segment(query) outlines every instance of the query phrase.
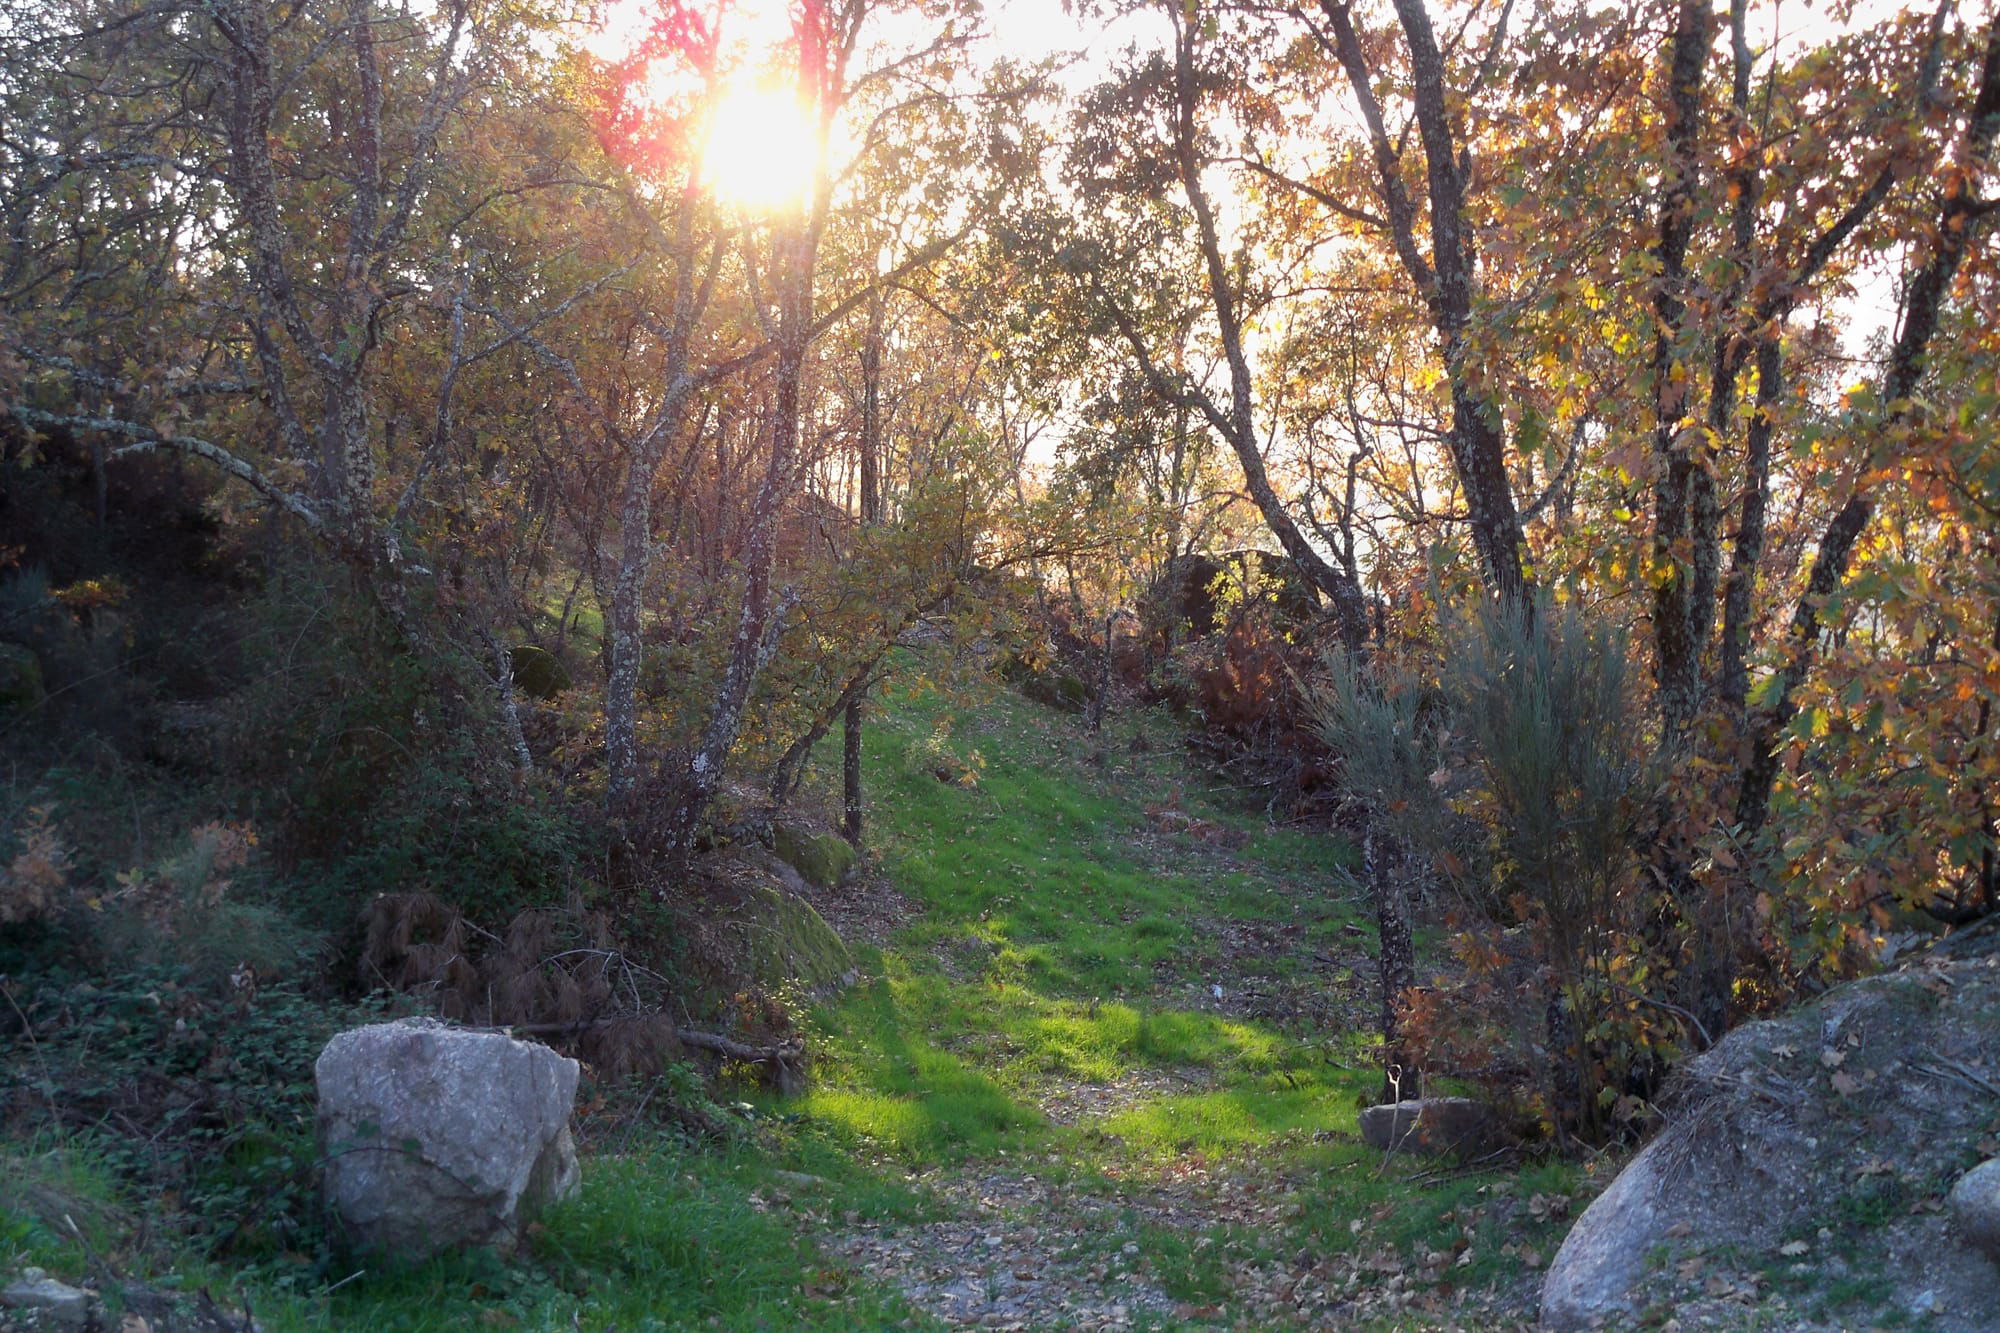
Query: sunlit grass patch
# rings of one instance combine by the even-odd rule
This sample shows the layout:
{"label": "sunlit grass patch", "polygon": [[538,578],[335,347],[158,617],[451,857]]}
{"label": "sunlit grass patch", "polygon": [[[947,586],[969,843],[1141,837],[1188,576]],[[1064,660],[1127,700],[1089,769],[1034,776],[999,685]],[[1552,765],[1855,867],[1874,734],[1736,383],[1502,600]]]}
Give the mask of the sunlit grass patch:
{"label": "sunlit grass patch", "polygon": [[1352,1090],[1345,1085],[1303,1081],[1296,1086],[1239,1085],[1203,1093],[1164,1097],[1105,1119],[1096,1127],[1142,1157],[1165,1158],[1194,1154],[1212,1157],[1265,1147],[1286,1136],[1301,1136],[1323,1131],[1353,1131],[1355,1111]]}

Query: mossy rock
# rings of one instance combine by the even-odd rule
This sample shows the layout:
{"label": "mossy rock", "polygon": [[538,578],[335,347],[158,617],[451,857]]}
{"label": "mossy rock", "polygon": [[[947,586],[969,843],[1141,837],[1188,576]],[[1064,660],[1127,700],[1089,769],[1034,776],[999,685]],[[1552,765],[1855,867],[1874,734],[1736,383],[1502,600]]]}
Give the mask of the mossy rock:
{"label": "mossy rock", "polygon": [[536,645],[523,644],[513,647],[509,653],[514,684],[529,695],[546,700],[570,688],[573,683],[570,673],[552,653]]}
{"label": "mossy rock", "polygon": [[777,856],[795,869],[805,880],[822,888],[836,887],[855,862],[855,850],[843,839],[831,833],[816,834],[794,825],[778,824],[773,827],[773,846]]}
{"label": "mossy rock", "polygon": [[798,981],[813,989],[840,984],[854,967],[854,958],[845,943],[810,903],[778,886],[760,885],[753,889],[743,912],[751,927],[752,967],[760,983],[774,988],[788,981]]}
{"label": "mossy rock", "polygon": [[1030,676],[1020,686],[1022,694],[1030,700],[1061,712],[1076,714],[1083,712],[1092,696],[1089,686],[1080,676],[1066,672],[1049,672]]}
{"label": "mossy rock", "polygon": [[0,643],[0,709],[31,709],[41,704],[47,696],[39,660],[31,650],[19,644]]}

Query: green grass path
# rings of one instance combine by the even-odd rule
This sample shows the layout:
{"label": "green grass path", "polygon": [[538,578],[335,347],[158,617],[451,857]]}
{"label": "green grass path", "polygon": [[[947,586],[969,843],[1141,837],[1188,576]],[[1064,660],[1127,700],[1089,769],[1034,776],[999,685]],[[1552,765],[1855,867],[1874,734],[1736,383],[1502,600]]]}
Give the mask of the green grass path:
{"label": "green grass path", "polygon": [[[754,1129],[729,1150],[687,1147],[664,1135],[606,1143],[586,1159],[583,1194],[545,1217],[522,1260],[460,1255],[397,1274],[334,1275],[300,1255],[279,1255],[247,1271],[181,1264],[181,1281],[245,1294],[267,1330],[654,1329],[1513,1327],[1525,1313],[1534,1264],[1552,1250],[1577,1176],[1565,1167],[1467,1174],[1370,1152],[1355,1137],[1357,1109],[1379,1085],[1372,1058],[1373,935],[1341,871],[1350,849],[1326,833],[1281,829],[1190,765],[1170,717],[1134,712],[1091,738],[1078,722],[995,688],[975,697],[893,696],[881,702],[867,740],[874,860],[862,885],[829,893],[821,906],[851,937],[860,979],[808,1014],[816,1061],[812,1091],[784,1102],[744,1092]],[[104,1202],[102,1231],[82,1243],[48,1218],[0,1203],[0,1259],[79,1277],[118,1243],[118,1188],[84,1157],[56,1151],[0,1159],[0,1190]]]}

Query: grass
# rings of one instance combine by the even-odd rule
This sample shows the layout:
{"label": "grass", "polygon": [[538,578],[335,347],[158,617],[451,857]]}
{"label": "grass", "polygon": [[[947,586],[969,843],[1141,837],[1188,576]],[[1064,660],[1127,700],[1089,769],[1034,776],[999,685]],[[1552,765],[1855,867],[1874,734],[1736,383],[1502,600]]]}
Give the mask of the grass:
{"label": "grass", "polygon": [[[1260,818],[1185,789],[1180,756],[1132,744],[1140,733],[1173,734],[1160,716],[1126,718],[1095,745],[1069,720],[999,690],[969,715],[953,715],[934,697],[902,698],[870,733],[865,758],[884,873],[925,910],[871,961],[872,979],[817,1016],[831,1068],[800,1110],[865,1145],[928,1166],[1008,1147],[1091,1155],[1036,1111],[1039,1092],[1058,1083],[1110,1083],[1134,1073],[1197,1069],[1216,1089],[1137,1110],[1101,1126],[1093,1142],[1119,1141],[1136,1157],[1264,1145],[1290,1132],[1351,1122],[1359,1081],[1273,1026],[1159,1002],[1161,984],[1192,976],[1216,920],[1298,923],[1298,965],[1357,916],[1335,892],[1332,871],[1350,856],[1334,838],[1265,828]],[[1239,837],[1243,847],[1229,853],[1153,829],[1146,809],[1166,802]],[[945,771],[976,774],[976,782],[946,782],[935,776],[941,751],[960,760]],[[1302,896],[1304,875],[1320,892]]]}
{"label": "grass", "polygon": [[[1091,739],[1076,721],[997,689],[982,699],[893,696],[877,711],[864,756],[878,871],[919,910],[879,946],[852,948],[862,980],[808,1016],[817,1056],[813,1090],[782,1104],[745,1089],[760,1128],[731,1150],[698,1152],[665,1135],[587,1157],[583,1194],[542,1219],[526,1253],[510,1264],[478,1254],[366,1274],[275,1246],[230,1269],[185,1252],[124,1256],[141,1271],[172,1266],[186,1283],[247,1292],[268,1329],[369,1328],[395,1333],[475,1327],[803,1329],[925,1326],[890,1289],[823,1259],[814,1241],[824,1228],[939,1219],[945,1207],[921,1181],[1031,1159],[1044,1177],[1115,1203],[1134,1180],[1163,1180],[1186,1168],[1243,1163],[1290,1183],[1284,1212],[1181,1228],[1114,1207],[1117,1222],[1074,1243],[1115,1270],[1140,1269],[1190,1309],[1225,1305],[1246,1267],[1283,1270],[1295,1254],[1395,1253],[1412,1266],[1441,1251],[1471,1253],[1457,1281],[1502,1283],[1516,1266],[1502,1238],[1552,1249],[1561,1221],[1525,1221],[1525,1199],[1576,1188],[1567,1168],[1420,1182],[1357,1142],[1355,1110],[1377,1087],[1366,1022],[1325,1031],[1279,1007],[1264,1018],[1213,1001],[1213,989],[1367,987],[1360,956],[1373,932],[1341,875],[1353,853],[1333,836],[1269,826],[1259,811],[1195,777],[1174,743],[1178,728],[1162,715],[1125,715]],[[116,1253],[116,1226],[106,1219],[87,1247],[12,1203],[21,1191],[0,1188],[0,1268],[29,1262],[80,1278],[90,1253]],[[121,1185],[81,1139],[0,1160],[0,1183],[31,1168],[98,1219],[116,1218]],[[1074,1118],[1044,1111],[1078,1088],[1121,1091],[1103,1113]]]}
{"label": "grass", "polygon": [[[211,1289],[248,1296],[262,1327],[275,1331],[357,1327],[389,1333],[440,1333],[477,1326],[635,1330],[697,1326],[727,1329],[801,1329],[904,1325],[917,1317],[895,1296],[843,1277],[822,1282],[816,1255],[790,1217],[765,1206],[775,1159],[767,1149],[745,1147],[718,1155],[659,1139],[627,1154],[586,1158],[584,1190],[537,1221],[526,1253],[509,1263],[483,1251],[444,1256],[410,1268],[355,1262],[333,1268],[299,1253],[279,1253],[245,1267],[206,1262],[194,1255],[135,1253],[130,1249],[134,1208],[114,1174],[86,1148],[16,1149],[0,1157],[0,1267],[40,1266],[70,1281],[86,1281],[104,1260],[143,1271],[170,1260],[181,1290]],[[908,1190],[842,1164],[825,1179],[847,1210],[878,1219],[922,1216],[922,1202]],[[81,1237],[65,1231],[68,1218],[80,1219]]]}

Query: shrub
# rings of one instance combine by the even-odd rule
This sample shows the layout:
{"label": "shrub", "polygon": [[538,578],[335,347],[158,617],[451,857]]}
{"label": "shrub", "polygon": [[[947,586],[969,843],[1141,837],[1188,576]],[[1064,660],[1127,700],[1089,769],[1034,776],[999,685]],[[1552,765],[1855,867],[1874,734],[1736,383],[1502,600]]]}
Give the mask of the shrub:
{"label": "shrub", "polygon": [[248,618],[255,625],[246,651],[253,681],[223,709],[218,765],[249,789],[300,914],[318,929],[341,930],[378,893],[429,891],[478,919],[501,923],[526,908],[563,902],[576,886],[586,841],[581,821],[549,785],[518,780],[492,683],[474,662],[448,653],[413,654],[369,603],[316,570],[278,569]]}
{"label": "shrub", "polygon": [[1539,1107],[1563,1130],[1598,1139],[1634,1104],[1624,1096],[1655,1069],[1676,1035],[1643,996],[1663,961],[1649,953],[1634,854],[1647,757],[1631,686],[1627,637],[1620,628],[1573,603],[1542,598],[1528,614],[1490,602],[1446,620],[1435,684],[1411,663],[1363,669],[1338,660],[1324,668],[1310,704],[1344,765],[1348,787],[1368,801],[1381,827],[1454,888],[1463,911],[1453,942],[1466,978],[1455,994],[1416,995],[1408,1033],[1414,1051],[1481,1079],[1505,1099]]}
{"label": "shrub", "polygon": [[914,741],[905,749],[903,762],[906,772],[926,773],[946,784],[967,788],[977,787],[985,762],[983,755],[975,748],[961,754],[950,742],[952,720],[948,717],[941,720],[929,734]]}

